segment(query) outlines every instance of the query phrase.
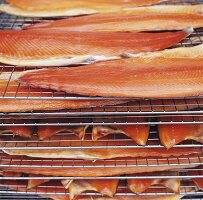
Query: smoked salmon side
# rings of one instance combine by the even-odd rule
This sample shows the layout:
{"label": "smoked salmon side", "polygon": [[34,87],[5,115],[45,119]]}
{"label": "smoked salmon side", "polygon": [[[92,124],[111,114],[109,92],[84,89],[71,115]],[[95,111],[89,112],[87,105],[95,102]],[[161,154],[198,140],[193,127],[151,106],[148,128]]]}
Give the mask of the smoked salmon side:
{"label": "smoked salmon side", "polygon": [[[93,107],[97,107],[108,105],[112,105],[124,103],[127,101],[119,100],[70,100],[66,99],[62,100],[50,99],[36,99],[38,100],[32,99],[17,99],[19,98],[7,99],[1,98],[0,101],[0,112],[24,112],[28,111],[49,110],[75,109]],[[11,80],[7,88],[8,81],[4,80],[5,81],[0,81],[0,92],[1,96],[3,94],[5,90],[7,91],[5,95],[7,97],[15,97],[13,96],[20,97],[27,97],[27,95],[30,97],[52,97],[52,92],[43,92],[39,89],[30,88],[26,86],[19,85],[19,83]],[[62,96],[64,96],[59,94],[58,97]],[[46,135],[42,134],[44,135],[42,137]]]}
{"label": "smoked salmon side", "polygon": [[[202,15],[203,11],[203,5],[199,4],[200,5],[159,5],[143,7],[136,7],[126,8],[120,12],[112,13],[107,16],[112,16],[115,15],[120,16],[141,15],[145,14],[148,15],[157,15],[158,18],[158,14],[171,14],[176,15],[180,14],[185,15]],[[67,30],[70,29],[71,31],[70,27],[78,27],[79,29],[79,25],[81,22],[81,26],[87,26],[91,24],[96,26],[98,22],[99,23],[102,23],[102,15],[105,21],[105,19],[107,14],[103,15],[99,14],[96,15],[86,16],[76,18],[55,20],[50,20],[46,22],[42,22],[24,26],[24,29],[46,28],[51,28],[56,29],[54,28]],[[168,26],[172,26],[171,24]]]}
{"label": "smoked salmon side", "polygon": [[[193,168],[199,166],[199,163],[202,162],[202,154],[195,154],[193,155],[189,155],[177,157],[172,157],[171,159],[160,157],[158,165],[157,162],[157,158],[151,158],[151,159],[147,157],[143,158],[128,158],[105,160],[106,161],[100,160],[94,161],[75,160],[74,165],[72,160],[54,160],[38,159],[40,158],[35,159],[31,158],[27,159],[25,156],[22,160],[22,157],[13,159],[11,160],[9,156],[4,157],[0,162],[1,166],[0,169],[6,171],[16,172],[20,172],[28,174],[33,174],[49,176],[55,176],[84,177],[92,177],[109,176],[129,174],[145,173],[150,172],[163,171],[179,169]],[[157,155],[161,155],[160,151]],[[170,159],[170,165],[168,162]],[[63,168],[61,166],[63,162]]]}
{"label": "smoked salmon side", "polygon": [[[135,193],[141,193],[145,191],[151,186],[156,185],[163,186],[171,190],[172,192],[179,193],[180,187],[180,180],[178,179],[173,178],[163,179],[155,178],[153,179],[129,179],[127,180],[128,186],[131,191]],[[157,175],[162,176],[167,176],[168,174],[168,172],[161,172]],[[174,173],[173,175],[178,175],[178,173]],[[151,175],[153,175],[152,172]]]}
{"label": "smoked salmon side", "polygon": [[75,199],[76,198],[81,194],[86,191],[93,191],[98,192],[103,196],[113,197],[116,192],[119,181],[119,179],[92,179],[88,180],[75,180],[70,184],[68,188],[69,192],[69,196],[71,200]]}
{"label": "smoked salmon side", "polygon": [[[203,124],[162,124],[158,126],[160,140],[163,146],[164,145],[167,149],[171,148],[175,145],[185,140],[194,140],[198,142],[203,143]],[[177,119],[177,117],[173,117],[172,119],[168,119],[171,120],[176,121]],[[180,116],[179,120],[185,120],[183,119]],[[201,120],[201,117],[199,117],[199,120]]]}
{"label": "smoked salmon side", "polygon": [[[172,12],[170,13],[162,13],[163,9],[155,13],[138,13],[137,15],[135,11],[125,11],[121,13],[100,14],[78,17],[77,18],[63,19],[54,21],[42,22],[31,25],[23,27],[26,29],[53,29],[71,31],[80,31],[82,32],[86,31],[103,32],[112,31],[110,32],[129,31],[135,31],[139,32],[144,31],[149,31],[172,30],[180,30],[190,26],[194,28],[198,28],[203,26],[203,15],[196,14],[191,11],[191,14],[187,13],[183,14],[177,14]],[[201,8],[201,13],[203,10],[203,5]],[[165,10],[169,10],[166,7]],[[135,12],[135,14],[132,13]]]}
{"label": "smoked salmon side", "polygon": [[[27,99],[20,99],[14,98],[16,99],[0,99],[0,112],[20,112],[40,110],[52,110],[71,109],[75,109],[89,107],[99,107],[107,105],[114,105],[119,104],[127,102],[123,100],[62,100],[64,101],[53,99],[47,100],[43,99],[39,100]],[[187,106],[184,100],[178,99],[174,101],[172,100],[165,99],[163,100],[153,100],[152,102],[154,111],[163,111],[163,106],[161,105],[166,105],[165,110],[169,111],[180,110],[193,109],[197,107],[197,102],[193,99],[187,99]],[[29,93],[29,97],[38,97],[36,96],[50,97],[52,93],[45,93],[40,93],[41,91],[40,89],[28,88],[30,87],[19,85],[16,81],[11,82],[11,80],[7,90],[6,96],[14,96],[18,90],[16,97],[25,96]],[[142,111],[151,111],[151,105],[146,101],[142,101],[138,102],[130,102],[130,105],[139,110],[141,106]],[[4,82],[0,82],[0,91],[1,95],[4,92],[7,85],[7,81],[2,81]],[[203,104],[203,99],[198,99],[199,106]]]}
{"label": "smoked salmon side", "polygon": [[98,33],[92,32],[72,32],[56,30],[31,30],[27,31],[21,30],[4,30],[0,31],[0,62],[13,65],[32,66],[63,66],[77,64],[87,64],[99,61],[117,59],[124,53],[135,54],[143,52],[149,52],[161,50],[172,46],[176,44],[192,33],[192,28],[187,28],[183,30],[175,32],[151,33],[145,33],[113,32],[109,33],[102,32]]}
{"label": "smoked salmon side", "polygon": [[115,97],[150,98],[171,98],[193,96],[197,96],[203,94],[203,70],[202,57],[184,57],[185,55],[180,53],[173,57],[169,54],[165,58],[163,53],[161,56],[147,56],[103,62],[81,67],[73,68],[60,68],[33,70],[27,71],[22,74],[19,79],[20,83],[30,86],[41,88],[52,89],[58,91],[63,91],[77,94],[93,96]]}
{"label": "smoked salmon side", "polygon": [[73,16],[98,13],[103,13],[117,11],[121,10],[128,7],[132,7],[146,5],[150,5],[160,3],[166,0],[135,0],[137,1],[131,0],[127,1],[123,0],[115,0],[111,1],[105,0],[91,0],[87,1],[83,0],[77,0],[73,1],[69,0],[61,0],[57,2],[53,0],[34,0],[36,1],[28,0],[29,1],[23,0],[5,0],[9,4],[4,4],[0,5],[0,10],[14,15],[29,17],[45,17],[68,16]]}
{"label": "smoked salmon side", "polygon": [[[22,155],[30,157],[41,158],[55,158],[76,159],[95,160],[104,159],[108,159],[126,157],[158,157],[167,158],[173,156],[178,157],[184,155],[189,155],[194,153],[199,154],[203,153],[201,148],[174,148],[170,149],[160,148],[126,148],[125,146],[133,145],[135,143],[132,141],[108,141],[108,145],[105,141],[94,141],[96,142],[88,141],[74,141],[75,137],[77,140],[77,136],[71,137],[61,137],[60,146],[69,147],[75,147],[74,149],[66,148],[68,149],[60,148],[62,149],[54,148],[58,146],[58,142],[50,139],[50,141],[44,143],[44,146],[54,147],[52,149],[28,149],[33,146],[34,143],[24,144],[20,144],[20,148],[24,146],[29,147],[26,149],[8,149],[2,150],[6,153],[10,155],[18,155],[18,156]],[[99,147],[104,146],[104,148],[99,148],[96,150],[92,148],[79,148],[82,147],[91,147],[93,144]],[[15,144],[11,143],[6,143],[6,147],[14,147]],[[4,141],[0,142],[1,146],[5,145]],[[116,146],[124,146],[119,148],[113,148]]]}

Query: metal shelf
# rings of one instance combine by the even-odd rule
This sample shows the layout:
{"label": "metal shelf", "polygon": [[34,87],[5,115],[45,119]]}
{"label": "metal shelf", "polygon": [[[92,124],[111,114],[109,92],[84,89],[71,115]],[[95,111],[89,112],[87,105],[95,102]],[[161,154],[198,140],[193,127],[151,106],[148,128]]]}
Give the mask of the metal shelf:
{"label": "metal shelf", "polygon": [[[173,170],[167,171],[165,174],[161,174],[160,176],[160,172],[145,173],[130,175],[107,176],[95,177],[91,177],[92,180],[93,179],[97,180],[106,179],[117,179],[121,180],[134,179],[166,179],[171,178],[183,180],[190,180],[194,178],[203,178],[203,176],[200,172],[203,170],[199,168],[187,168],[189,169],[183,169]],[[25,173],[21,177],[13,175],[14,176],[1,176],[1,174],[5,171],[1,170],[0,171],[0,180],[30,180],[28,179],[37,180],[62,180],[66,179],[79,180],[89,180],[91,178],[82,176],[80,177],[60,176],[54,176],[50,177],[48,176],[36,175],[34,176],[31,174],[30,173],[28,177]]]}
{"label": "metal shelf", "polygon": [[[92,100],[125,100],[130,102],[118,105],[78,109],[69,109],[58,111],[39,111],[4,113],[0,112],[0,127],[11,126],[34,126],[36,131],[37,126],[57,125],[61,126],[66,125],[72,126],[77,125],[117,125],[134,124],[141,125],[143,124],[151,126],[150,133],[150,137],[146,146],[141,147],[133,144],[132,140],[123,135],[114,134],[107,138],[99,140],[105,144],[100,145],[90,140],[91,134],[87,131],[85,141],[76,140],[72,141],[65,137],[71,135],[66,133],[62,133],[44,141],[39,141],[36,137],[36,132],[34,131],[32,140],[26,141],[19,137],[12,138],[12,134],[5,134],[0,137],[4,140],[4,144],[0,148],[1,150],[18,149],[88,149],[92,148],[96,149],[109,148],[124,148],[118,145],[119,141],[123,141],[127,144],[126,148],[164,148],[160,144],[157,134],[157,125],[162,124],[203,124],[203,119],[199,118],[203,113],[203,96],[193,97],[189,97],[182,99],[133,99],[115,98],[93,97],[82,96],[49,90],[35,89],[28,87],[26,91],[21,91],[22,85],[18,83],[13,83],[12,80],[18,72],[31,69],[28,67],[18,67],[0,64],[0,80],[5,79],[4,85],[0,84],[1,89],[0,94],[0,102],[3,100],[49,100],[53,103],[57,100],[65,101]],[[10,168],[15,169],[23,167],[28,168],[50,169],[54,170],[87,168],[88,170],[95,169],[116,169],[120,167],[126,167],[130,168],[139,167],[154,167],[175,166],[179,167],[183,166],[192,167],[203,164],[203,155],[188,156],[184,156],[177,158],[172,157],[168,158],[135,158],[131,159],[125,158],[109,160],[100,160],[95,162],[82,160],[52,159],[38,159],[19,156],[10,156],[0,151],[0,169],[4,168],[8,169]],[[120,179],[124,184],[119,186],[117,196],[122,195],[134,195],[127,188],[124,180],[135,178],[178,178],[182,179],[181,194],[186,196],[181,199],[187,200],[191,199],[195,200],[203,200],[203,191],[198,191],[191,178],[203,178],[200,174],[191,175],[190,172],[200,172],[198,168],[171,170],[174,171],[179,171],[179,176],[174,175],[162,176],[156,174],[134,175],[121,175],[108,177],[91,177],[95,179]],[[69,194],[60,185],[56,187],[55,182],[64,178],[71,179],[90,179],[90,177],[79,177],[55,176],[48,188],[47,192],[43,192],[37,189],[34,191],[23,190],[25,191],[17,191],[11,190],[4,186],[0,186],[0,199],[4,200],[17,199],[28,199],[32,200],[37,199],[47,199],[36,195],[43,194]],[[0,30],[9,29],[20,29],[24,26],[43,21],[47,21],[60,18],[34,18],[25,18],[8,15],[4,13],[0,13]],[[203,44],[203,28],[195,30],[191,35],[175,46],[183,46],[191,46]],[[0,176],[0,183],[11,181],[16,188],[25,183],[28,177],[4,177]],[[171,192],[161,187],[157,186],[140,195],[146,195],[171,194]],[[163,4],[192,4],[203,3],[201,0],[172,0]],[[203,145],[196,142],[186,141],[174,147],[180,148],[185,147],[203,147]],[[71,142],[68,147],[62,144],[53,146],[50,145],[57,142]],[[49,177],[40,175],[36,177],[30,177],[33,179],[48,179]],[[98,197],[99,193],[84,193],[84,196],[90,195]],[[91,146],[87,147],[82,143],[86,141],[92,142]],[[13,118],[20,117],[24,119],[23,123]],[[137,122],[131,122],[130,119],[137,116]],[[62,192],[54,192],[57,188],[61,189]],[[80,146],[75,145],[74,142],[81,142]],[[2,74],[6,73],[6,78],[1,78]],[[38,188],[46,188],[48,186],[39,186]],[[109,145],[110,142],[115,142],[115,145]],[[47,117],[47,121],[40,121]],[[11,92],[10,88],[16,88]],[[52,118],[52,122],[48,121]],[[178,117],[175,120],[174,116]],[[4,1],[0,0],[0,3]],[[146,120],[140,120],[141,118]]]}

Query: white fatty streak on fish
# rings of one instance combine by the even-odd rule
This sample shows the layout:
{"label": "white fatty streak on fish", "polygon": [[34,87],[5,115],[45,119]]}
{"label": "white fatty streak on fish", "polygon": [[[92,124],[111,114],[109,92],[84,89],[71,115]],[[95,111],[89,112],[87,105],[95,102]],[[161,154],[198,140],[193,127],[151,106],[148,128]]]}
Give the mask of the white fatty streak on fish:
{"label": "white fatty streak on fish", "polygon": [[160,51],[154,52],[150,52],[134,54],[125,53],[124,52],[123,57],[127,58],[136,57],[151,58],[155,57],[172,58],[178,58],[185,57],[198,58],[203,57],[203,44],[198,45],[193,47],[180,47],[172,49],[168,49]]}
{"label": "white fatty streak on fish", "polygon": [[95,62],[112,60],[121,58],[117,56],[111,56],[107,57],[107,56],[88,55],[84,55],[82,56],[76,56],[72,57],[66,56],[68,57],[62,56],[54,57],[50,57],[46,59],[45,58],[41,59],[27,59],[13,58],[2,56],[0,56],[0,61],[7,64],[21,66],[51,66],[62,66],[71,65],[86,64],[90,64]]}
{"label": "white fatty streak on fish", "polygon": [[124,8],[122,13],[125,14],[190,14],[203,15],[203,5],[157,5],[153,6],[141,7]]}
{"label": "white fatty streak on fish", "polygon": [[51,11],[51,15],[50,16],[50,11],[28,11],[5,4],[1,4],[3,5],[0,5],[0,11],[5,12],[9,14],[25,17],[52,17],[69,16],[76,16],[83,15],[96,14],[97,12],[96,10],[92,9],[72,9],[58,10]]}

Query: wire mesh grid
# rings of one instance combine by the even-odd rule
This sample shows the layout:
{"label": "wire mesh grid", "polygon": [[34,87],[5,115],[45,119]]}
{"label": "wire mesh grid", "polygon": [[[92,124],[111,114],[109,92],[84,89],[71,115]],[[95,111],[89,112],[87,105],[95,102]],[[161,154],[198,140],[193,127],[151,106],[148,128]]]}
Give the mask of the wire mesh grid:
{"label": "wire mesh grid", "polygon": [[[60,112],[54,112],[54,116],[61,116],[61,117],[80,114],[83,115],[90,115],[94,114],[101,115],[109,114],[114,115],[119,114],[123,115],[130,114],[166,114],[202,114],[203,101],[203,97],[199,97],[180,99],[175,99],[167,100],[163,99],[159,100],[135,100],[132,102],[122,105],[110,106],[106,106],[98,108],[94,108],[69,110],[64,110]],[[4,91],[1,91],[0,99],[44,99],[77,100],[86,99],[91,100],[94,98],[86,97],[82,97],[68,94],[61,92],[55,92],[46,90],[34,91],[30,87],[25,93],[20,93],[19,90],[22,86],[17,83],[13,85],[17,86],[17,90],[9,92],[8,89],[13,84],[12,79],[19,70],[12,66],[1,66],[2,72],[7,72],[7,80]],[[158,164],[159,166],[174,165],[182,165],[180,161],[189,166],[193,164],[197,165],[202,164],[203,157],[198,155],[194,162],[189,157],[183,158],[173,158],[161,159],[159,164],[159,159],[155,159],[151,158],[144,163],[139,164],[139,159],[136,159],[135,163],[127,165],[128,167],[139,166],[155,166]],[[43,19],[37,18],[34,19],[30,18],[22,18],[0,13],[0,29],[20,29],[24,26],[38,22],[51,20],[48,18]],[[18,192],[14,191],[12,192],[4,187],[0,187],[1,192],[0,197],[2,200],[7,199],[39,199],[39,196],[35,196],[37,192],[32,193],[28,191],[24,192]],[[191,46],[199,44],[202,44],[203,33],[203,29],[197,29],[192,35],[177,45],[178,46]],[[2,166],[2,162],[0,166],[15,167],[23,166],[22,161],[29,161],[29,168],[34,162],[39,164],[38,160],[35,162],[31,159],[19,157],[18,164],[13,165],[13,161],[17,161],[13,157],[7,158],[9,157],[3,153],[0,161],[6,161]],[[202,192],[197,191],[187,192],[196,186],[188,184],[182,185],[183,194],[193,195],[183,198],[186,199],[201,199]],[[10,114],[0,113],[2,118],[14,115],[31,116],[29,117],[49,116],[53,115],[52,111],[48,112],[40,111],[39,112],[19,113],[12,113]],[[127,160],[116,159],[113,164],[111,160],[102,161],[103,167],[126,167]],[[47,160],[56,164],[60,162],[60,164],[56,167],[64,167],[65,160],[44,159],[39,162],[44,162],[44,166],[40,164],[38,167],[42,168],[47,167],[52,167],[55,165],[46,166]],[[176,1],[172,1],[173,4],[181,4],[179,3],[192,4],[203,3],[200,1]],[[80,162],[80,167],[84,167],[84,161],[81,160],[77,161],[71,161],[71,169],[75,163]],[[196,146],[200,146],[196,143],[186,143],[179,145],[179,147],[184,147],[193,145]],[[81,125],[79,121],[75,123],[66,122],[65,124],[61,123],[61,125]],[[47,125],[47,123],[42,123],[36,122],[28,124],[28,125]],[[179,177],[186,178],[192,178],[184,172]],[[8,125],[16,125],[13,122],[6,124],[4,120],[3,124]],[[88,122],[81,124],[84,125],[92,125],[92,122]],[[151,138],[150,142],[154,141],[157,142],[157,138]],[[101,125],[104,121],[95,123],[95,125]],[[96,166],[93,162],[91,167],[97,167],[101,168],[101,166]],[[35,141],[36,146],[40,146],[39,141]],[[113,125],[115,122],[107,123],[105,125]],[[189,123],[195,123],[194,117]],[[120,165],[116,163],[120,161],[125,161]],[[98,97],[97,99],[103,100],[105,98]],[[126,192],[122,193],[125,195],[130,193]],[[95,195],[95,193],[87,193],[87,194]],[[32,196],[26,196],[26,194],[32,194]],[[189,110],[194,109],[188,112],[183,110]],[[56,136],[59,137],[63,136],[63,134]],[[203,122],[199,120],[199,124]],[[121,124],[127,123],[123,121]],[[52,123],[51,125],[56,125],[57,124]],[[118,195],[122,195],[121,191]],[[163,159],[166,162],[163,164]],[[150,162],[155,163],[150,165]],[[126,141],[130,139],[125,138]],[[10,137],[12,135],[6,135]],[[166,195],[166,192],[162,193]],[[157,194],[156,192],[151,194]],[[153,144],[152,146],[157,146]],[[52,188],[53,192],[54,188]]]}
{"label": "wire mesh grid", "polygon": [[113,126],[136,125],[146,125],[150,126],[171,124],[183,124],[187,125],[191,124],[198,125],[202,126],[203,122],[202,115],[198,114],[184,114],[180,115],[173,116],[175,115],[157,115],[131,116],[132,115],[126,116],[116,116],[109,118],[109,115],[99,116],[71,116],[62,117],[50,116],[44,119],[44,115],[33,118],[26,117],[18,119],[18,115],[16,118],[1,118],[0,121],[1,129],[6,129],[2,127],[11,127],[28,126],[26,127],[33,126],[33,127],[40,126],[95,126]]}
{"label": "wire mesh grid", "polygon": [[67,179],[76,180],[89,180],[93,178],[96,180],[104,180],[104,179],[108,180],[111,179],[128,180],[132,179],[141,180],[147,179],[145,180],[154,179],[171,179],[190,180],[196,178],[203,178],[202,169],[203,168],[197,167],[195,168],[182,169],[178,169],[167,171],[163,172],[165,173],[159,172],[152,172],[136,174],[128,175],[107,176],[103,176],[97,177],[98,176],[93,177],[81,176],[76,177],[68,176],[45,176],[38,174],[39,175],[27,174],[23,174],[25,173],[19,174],[21,175],[11,172],[12,173],[5,172],[7,171],[0,170],[0,180],[31,180],[29,179],[36,180],[63,180]]}

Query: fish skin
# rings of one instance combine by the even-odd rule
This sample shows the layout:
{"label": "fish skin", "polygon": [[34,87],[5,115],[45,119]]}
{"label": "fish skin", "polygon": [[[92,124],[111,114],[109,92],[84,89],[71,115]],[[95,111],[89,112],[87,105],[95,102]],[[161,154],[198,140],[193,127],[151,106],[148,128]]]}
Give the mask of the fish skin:
{"label": "fish skin", "polygon": [[[27,99],[2,99],[1,97],[0,102],[0,112],[20,112],[44,110],[54,110],[71,109],[75,109],[92,107],[108,105],[112,105],[124,103],[127,101],[119,100],[59,100],[45,99],[41,100]],[[46,93],[46,92],[42,94],[40,89],[34,89],[30,90],[30,88],[25,86],[20,86],[19,88],[19,83],[11,80],[7,89],[6,97],[13,96],[18,91],[17,97],[22,96],[22,97],[27,95],[28,93],[30,97],[36,97],[40,96],[47,97],[51,97],[51,93]],[[4,92],[8,82],[5,79],[4,81],[0,81],[0,95]]]}
{"label": "fish skin", "polygon": [[[198,142],[203,143],[203,124],[162,124],[158,126],[160,140],[163,146],[164,145],[167,149],[171,148],[175,145],[185,140],[194,140]],[[185,119],[181,117],[175,117],[167,119],[170,120],[177,121],[175,120],[181,121]],[[199,117],[199,120],[201,120],[201,117]],[[164,118],[164,120],[168,120],[166,119]]]}
{"label": "fish skin", "polygon": [[173,46],[192,33],[193,29],[189,28],[183,29],[185,30],[175,32],[153,33],[144,33],[114,32],[108,33],[102,32],[98,33],[92,32],[72,32],[56,30],[31,30],[27,31],[17,30],[4,30],[0,31],[0,62],[7,64],[27,66],[63,66],[77,64],[87,64],[105,60],[118,59],[123,53],[135,54],[143,52],[149,52],[161,50]]}
{"label": "fish skin", "polygon": [[155,4],[165,1],[163,0],[141,0],[135,1],[131,0],[126,2],[125,0],[121,0],[117,1],[115,0],[110,2],[106,0],[92,1],[94,0],[86,1],[85,0],[73,1],[61,0],[60,3],[57,3],[53,0],[48,0],[50,1],[45,0],[41,1],[41,0],[30,1],[20,0],[7,0],[6,2],[10,4],[4,4],[0,5],[0,10],[14,15],[29,17],[45,17],[68,16],[73,16],[89,14],[102,13],[110,12],[115,11],[120,11],[125,8],[130,7]]}
{"label": "fish skin", "polygon": [[99,63],[83,67],[71,68],[45,69],[26,71],[19,79],[20,82],[29,86],[50,89],[60,91],[64,91],[76,94],[95,96],[114,97],[153,98],[171,98],[193,96],[197,96],[203,94],[203,72],[202,63],[203,59],[202,57],[198,58],[186,57],[175,55],[178,56],[174,58],[166,57],[141,57],[117,60]]}
{"label": "fish skin", "polygon": [[[141,193],[145,191],[151,186],[156,185],[160,185],[165,187],[171,190],[172,192],[179,193],[180,187],[180,179],[175,178],[163,179],[156,178],[154,179],[129,179],[127,180],[128,186],[131,191],[135,193]],[[162,176],[167,176],[168,174],[168,172],[158,172],[159,174],[157,175]],[[174,173],[173,175],[178,175],[178,173]],[[151,175],[155,174],[156,173],[151,173]],[[144,174],[145,176],[147,175],[145,174]]]}
{"label": "fish skin", "polygon": [[92,179],[88,180],[75,180],[68,186],[70,200],[72,200],[76,198],[81,194],[86,191],[93,191],[98,192],[103,196],[113,197],[116,192],[117,187],[119,182],[119,179]]}
{"label": "fish skin", "polygon": [[[85,31],[104,32],[135,31],[139,32],[144,31],[149,31],[172,30],[180,30],[189,27],[198,28],[203,26],[203,14],[189,14],[161,13],[161,11],[158,13],[153,13],[141,14],[143,13],[133,14],[134,13],[124,14],[128,11],[120,13],[99,14],[80,17],[67,19],[63,19],[54,21],[42,22],[31,25],[23,28],[28,29],[36,29],[34,30],[43,29],[53,29],[71,31],[79,31],[83,32]],[[200,12],[202,12],[203,8],[202,6]]]}

